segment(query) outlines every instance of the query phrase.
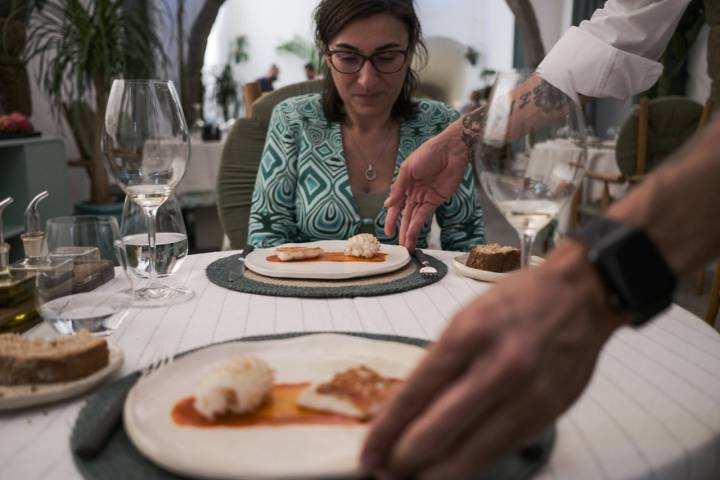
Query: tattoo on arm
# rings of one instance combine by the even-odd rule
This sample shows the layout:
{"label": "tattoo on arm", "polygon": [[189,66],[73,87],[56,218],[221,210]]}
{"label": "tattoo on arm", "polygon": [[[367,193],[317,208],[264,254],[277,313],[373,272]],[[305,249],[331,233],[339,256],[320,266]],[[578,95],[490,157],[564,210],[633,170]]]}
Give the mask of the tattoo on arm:
{"label": "tattoo on arm", "polygon": [[463,116],[462,121],[463,128],[462,131],[462,142],[467,146],[468,162],[472,164],[477,143],[481,140],[482,133],[485,123],[486,113],[485,108],[481,107]]}
{"label": "tattoo on arm", "polygon": [[532,92],[527,92],[523,93],[520,97],[521,102],[518,108],[521,109],[525,108],[526,106],[530,104],[530,99]]}
{"label": "tattoo on arm", "polygon": [[[545,114],[550,114],[562,110],[567,102],[567,98],[564,93],[547,82],[544,79],[540,84],[532,90],[534,105]],[[522,96],[529,95],[529,92]],[[525,104],[524,104],[519,107],[523,108]]]}

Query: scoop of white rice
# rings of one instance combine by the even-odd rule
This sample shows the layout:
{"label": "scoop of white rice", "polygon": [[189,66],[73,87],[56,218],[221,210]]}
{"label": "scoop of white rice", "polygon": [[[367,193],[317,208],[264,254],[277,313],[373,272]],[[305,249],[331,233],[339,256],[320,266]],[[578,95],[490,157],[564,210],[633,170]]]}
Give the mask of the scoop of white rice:
{"label": "scoop of white rice", "polygon": [[371,258],[380,251],[380,244],[376,237],[372,234],[362,233],[349,238],[346,245],[344,253],[346,255],[357,257]]}
{"label": "scoop of white rice", "polygon": [[210,372],[200,383],[195,395],[194,407],[204,418],[213,419],[218,415],[225,413],[245,414],[256,410],[263,402],[274,382],[274,375],[272,370],[264,360],[251,356],[238,356]]}

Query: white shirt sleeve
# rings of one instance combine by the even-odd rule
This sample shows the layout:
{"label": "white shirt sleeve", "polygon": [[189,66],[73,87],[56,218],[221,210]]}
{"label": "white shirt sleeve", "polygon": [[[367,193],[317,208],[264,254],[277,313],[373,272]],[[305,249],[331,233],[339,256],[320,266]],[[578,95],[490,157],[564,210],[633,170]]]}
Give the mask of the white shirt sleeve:
{"label": "white shirt sleeve", "polygon": [[556,44],[538,67],[538,74],[550,83],[569,94],[573,91],[591,97],[605,97],[626,98],[650,88],[662,73],[663,66],[656,60],[661,56],[690,0],[608,0],[603,8],[596,11],[589,21],[583,21],[579,27],[572,27]]}

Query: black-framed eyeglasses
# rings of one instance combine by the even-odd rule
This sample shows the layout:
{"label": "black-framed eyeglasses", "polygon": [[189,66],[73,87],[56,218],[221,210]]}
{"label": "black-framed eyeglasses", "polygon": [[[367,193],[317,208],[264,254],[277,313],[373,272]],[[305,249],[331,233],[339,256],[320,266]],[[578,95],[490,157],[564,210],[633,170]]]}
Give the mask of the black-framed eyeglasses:
{"label": "black-framed eyeglasses", "polygon": [[407,50],[390,50],[377,52],[369,56],[366,56],[356,52],[341,50],[335,51],[328,51],[327,55],[333,68],[340,73],[347,74],[351,74],[359,72],[363,67],[366,61],[370,61],[376,71],[387,74],[399,72],[405,64],[407,56]]}

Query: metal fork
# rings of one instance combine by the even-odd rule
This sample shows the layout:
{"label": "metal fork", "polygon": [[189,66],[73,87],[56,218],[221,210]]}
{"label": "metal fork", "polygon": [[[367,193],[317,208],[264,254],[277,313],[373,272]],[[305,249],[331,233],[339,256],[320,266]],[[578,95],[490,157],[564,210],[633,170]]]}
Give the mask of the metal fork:
{"label": "metal fork", "polygon": [[421,266],[419,272],[422,278],[433,278],[439,275],[438,270],[434,267],[430,265],[430,262],[426,254],[419,249],[416,249],[414,253],[416,258]]}
{"label": "metal fork", "polygon": [[158,371],[164,367],[172,363],[173,359],[173,355],[169,353],[167,348],[163,349],[159,349],[154,352],[149,363],[142,369],[141,374],[139,380],[146,378],[152,373]]}

